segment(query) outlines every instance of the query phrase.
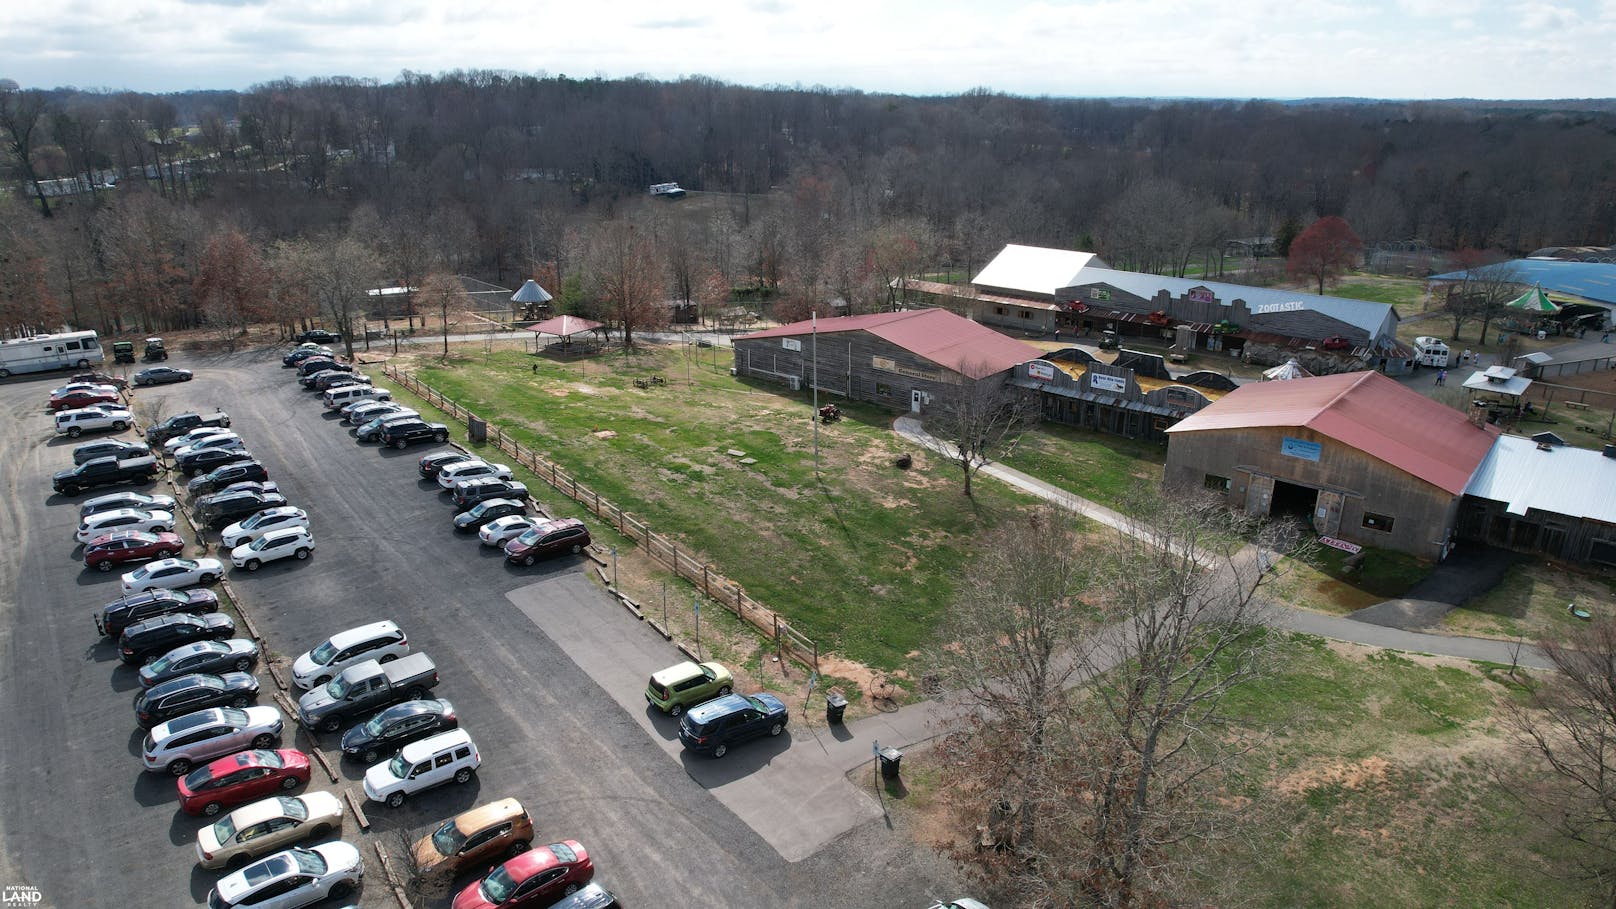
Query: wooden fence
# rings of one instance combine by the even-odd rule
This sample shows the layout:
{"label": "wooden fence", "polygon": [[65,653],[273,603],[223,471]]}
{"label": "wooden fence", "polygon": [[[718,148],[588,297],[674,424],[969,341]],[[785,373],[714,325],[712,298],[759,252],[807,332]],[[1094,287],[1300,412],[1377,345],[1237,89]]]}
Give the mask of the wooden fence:
{"label": "wooden fence", "polygon": [[387,363],[382,371],[407,389],[465,424],[481,420],[486,426],[488,441],[541,479],[641,545],[650,557],[695,585],[703,594],[771,638],[779,651],[818,672],[818,645],[775,613],[749,596],[739,584],[726,578],[675,541],[653,531],[649,524],[599,495],[562,469],[559,465],[513,439],[496,424],[490,423],[410,374]]}

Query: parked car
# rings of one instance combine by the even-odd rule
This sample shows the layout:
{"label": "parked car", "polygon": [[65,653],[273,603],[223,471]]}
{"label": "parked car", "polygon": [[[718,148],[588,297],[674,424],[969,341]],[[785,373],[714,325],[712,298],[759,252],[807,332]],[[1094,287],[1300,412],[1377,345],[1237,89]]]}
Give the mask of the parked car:
{"label": "parked car", "polygon": [[316,374],[312,387],[316,391],[325,391],[349,385],[372,385],[373,381],[370,376],[356,372],[347,372],[339,370],[329,370]]}
{"label": "parked car", "polygon": [[732,692],[733,680],[732,673],[722,664],[715,662],[698,663],[686,661],[653,673],[643,694],[650,704],[671,716],[678,717],[685,709],[715,698],[727,696]]}
{"label": "parked car", "polygon": [[389,401],[393,396],[388,389],[361,383],[350,383],[328,388],[322,394],[323,405],[327,410],[338,411],[341,407],[358,400]]}
{"label": "parked car", "polygon": [[119,460],[153,455],[148,445],[117,439],[105,439],[76,446],[73,450],[73,464],[79,465],[96,458],[105,457],[112,457]]}
{"label": "parked car", "polygon": [[435,665],[426,653],[416,652],[384,664],[375,659],[368,659],[351,665],[341,671],[329,682],[304,693],[298,700],[298,719],[307,728],[335,732],[352,718],[364,715],[401,701],[422,699],[441,681]]}
{"label": "parked car", "polygon": [[101,403],[116,403],[121,400],[116,390],[75,388],[50,396],[48,403],[48,409],[53,412],[85,408],[92,404]]}
{"label": "parked car", "polygon": [[56,472],[52,478],[52,489],[61,494],[71,496],[87,488],[128,483],[143,483],[151,481],[159,471],[156,459],[149,455],[126,458],[121,460],[111,457],[94,458],[69,469]]}
{"label": "parked car", "polygon": [[193,512],[199,520],[211,527],[223,527],[253,513],[269,508],[288,505],[286,498],[277,492],[265,489],[263,485],[251,483],[247,485],[236,484],[218,492],[205,495],[196,500],[193,506]]}
{"label": "parked car", "polygon": [[260,689],[256,677],[248,672],[230,671],[219,674],[191,673],[175,677],[136,693],[133,705],[139,725],[148,728],[161,722],[209,707],[222,706],[241,708],[248,706],[256,699]]}
{"label": "parked car", "polygon": [[318,839],[342,828],[344,814],[342,801],[330,792],[316,791],[297,796],[275,796],[237,808],[224,818],[198,831],[196,845],[199,866],[205,869],[238,868],[255,858],[306,838]]}
{"label": "parked car", "polygon": [[489,478],[510,479],[514,474],[508,465],[498,464],[478,460],[453,464],[440,469],[437,477],[440,488],[451,491],[455,483],[467,480]]}
{"label": "parked car", "polygon": [[392,422],[415,419],[419,416],[414,410],[405,409],[374,418],[359,426],[355,431],[356,439],[361,442],[369,442],[378,441],[381,433],[385,426]]}
{"label": "parked car", "polygon": [[733,694],[701,704],[686,710],[680,725],[680,739],[687,751],[722,758],[732,746],[764,735],[777,736],[787,727],[789,712],[785,704],[772,694],[759,693],[748,696]]}
{"label": "parked car", "polygon": [[621,909],[622,904],[612,892],[607,890],[597,883],[591,882],[571,894],[552,904],[551,909]]}
{"label": "parked car", "polygon": [[103,372],[88,372],[75,374],[70,377],[70,383],[79,383],[111,386],[116,390],[122,390],[128,386],[128,382],[125,378]]}
{"label": "parked car", "polygon": [[106,407],[90,407],[59,411],[55,418],[55,430],[57,434],[77,438],[86,432],[111,431],[120,433],[133,424],[133,415],[128,409],[108,406]]}
{"label": "parked car", "polygon": [[291,527],[309,527],[309,517],[303,509],[292,506],[278,506],[260,511],[241,521],[229,525],[222,530],[220,538],[222,545],[231,549],[255,539],[270,530]]}
{"label": "parked car", "polygon": [[258,646],[252,641],[244,638],[232,638],[222,641],[201,641],[174,648],[140,669],[137,679],[143,687],[152,687],[162,682],[185,674],[203,672],[216,674],[225,671],[246,672],[255,665],[259,656]]}
{"label": "parked car", "polygon": [[499,547],[503,549],[504,545],[532,528],[541,520],[526,514],[507,516],[495,519],[483,525],[478,532],[481,545]]}
{"label": "parked car", "polygon": [[119,387],[103,383],[73,380],[67,384],[51,390],[50,396],[54,398],[68,395],[79,392],[86,392],[94,394],[115,394],[119,391]]}
{"label": "parked car", "polygon": [[239,545],[231,551],[231,562],[236,567],[252,571],[258,570],[264,563],[290,557],[305,561],[316,548],[315,542],[307,527],[288,527],[269,531],[251,542]]}
{"label": "parked car", "polygon": [[404,406],[392,401],[379,401],[372,399],[354,401],[344,405],[339,411],[342,423],[358,426],[378,417],[393,414],[405,410]]}
{"label": "parked car", "polygon": [[133,376],[133,381],[136,386],[150,386],[191,381],[194,373],[190,370],[163,366],[157,366],[140,370]]}
{"label": "parked car", "polygon": [[990,909],[987,905],[977,900],[967,897],[961,897],[945,903],[938,901],[934,901],[926,909]]}
{"label": "parked car", "polygon": [[392,621],[382,620],[351,628],[335,634],[295,659],[292,666],[292,681],[298,688],[309,689],[324,685],[347,667],[368,660],[376,660],[380,663],[390,662],[410,653],[410,644],[404,632]]}
{"label": "parked car", "polygon": [[465,510],[483,502],[494,499],[509,499],[519,501],[527,499],[529,495],[527,487],[519,481],[494,478],[484,478],[457,482],[451,492],[451,500],[458,509]]}
{"label": "parked car", "polygon": [[144,739],[142,750],[142,764],[148,772],[166,772],[176,776],[188,774],[198,763],[248,748],[269,748],[280,736],[284,725],[280,712],[274,707],[257,706],[245,708],[212,708],[188,714],[155,726]]}
{"label": "parked car", "polygon": [[325,347],[316,346],[312,347],[300,347],[285,354],[282,359],[283,367],[295,367],[305,360],[316,357],[330,359],[334,356],[333,349]]}
{"label": "parked car", "polygon": [[148,494],[131,491],[125,491],[98,496],[84,501],[80,506],[81,519],[102,512],[127,508],[137,510],[174,512],[177,502],[172,496],[157,494]]}
{"label": "parked car", "polygon": [[122,588],[127,594],[158,587],[169,588],[179,588],[195,585],[210,586],[223,575],[223,565],[219,560],[211,558],[192,559],[180,558],[169,558],[152,562],[122,576]]}
{"label": "parked car", "polygon": [[421,477],[430,479],[435,478],[441,469],[450,465],[478,459],[473,455],[459,450],[441,450],[422,456],[418,461],[418,469]]}
{"label": "parked car", "polygon": [[385,425],[380,432],[379,442],[401,450],[414,443],[430,441],[440,444],[446,442],[450,433],[446,424],[429,422],[418,420],[407,420]]}
{"label": "parked car", "polygon": [[199,428],[228,428],[231,424],[231,418],[224,411],[218,411],[212,414],[205,415],[197,412],[184,412],[173,415],[147,430],[147,441],[153,445],[163,444],[175,437]]}
{"label": "parked car", "polygon": [[327,344],[341,342],[341,334],[322,329],[311,329],[294,336],[293,340],[305,343]]}
{"label": "parked car", "polygon": [[155,617],[126,626],[119,638],[119,657],[127,664],[150,663],[182,646],[202,641],[220,641],[231,638],[235,632],[235,622],[230,616],[216,611],[199,615],[180,613]]}
{"label": "parked car", "polygon": [[357,848],[345,842],[333,841],[306,848],[295,847],[260,860],[220,879],[207,896],[207,909],[296,909],[325,899],[344,900],[360,886],[364,871],[362,858]]}
{"label": "parked car", "polygon": [[183,552],[185,542],[178,536],[170,532],[116,531],[94,538],[86,547],[84,554],[84,566],[105,572],[110,571],[116,566],[125,563],[175,557]]}
{"label": "parked car", "polygon": [[300,380],[314,373],[331,368],[338,361],[332,356],[315,356],[303,360],[297,364],[296,369],[297,376]]}
{"label": "parked car", "polygon": [[184,614],[201,615],[216,612],[218,608],[217,596],[210,590],[199,588],[188,590],[154,590],[122,597],[103,606],[94,616],[98,633],[117,639],[128,626],[149,619],[171,614]]}
{"label": "parked car", "polygon": [[451,909],[506,909],[510,907],[545,907],[578,890],[591,881],[595,869],[583,845],[574,839],[533,848],[507,861],[461,891],[454,899]]}
{"label": "parked car", "polygon": [[1324,339],[1322,343],[1323,349],[1332,351],[1347,350],[1353,349],[1354,345],[1352,341],[1343,336],[1331,336]]}
{"label": "parked car", "polygon": [[262,463],[256,460],[246,460],[220,466],[187,482],[187,494],[193,497],[208,494],[223,488],[233,483],[247,481],[264,481],[268,479],[268,472]]}
{"label": "parked car", "polygon": [[146,511],[134,509],[117,509],[115,510],[98,512],[84,518],[76,529],[74,538],[77,542],[88,544],[95,539],[117,531],[140,531],[156,533],[172,531],[175,523],[174,514],[164,511]]}
{"label": "parked car", "polygon": [[348,729],[339,741],[343,755],[369,765],[390,756],[409,743],[459,727],[453,703],[442,699],[422,699],[403,702],[384,709],[367,720]]}
{"label": "parked car", "polygon": [[181,810],[192,815],[215,816],[225,808],[251,801],[280,790],[289,791],[308,782],[310,774],[309,756],[296,749],[256,749],[240,752],[216,759],[176,782]]}
{"label": "parked car", "polygon": [[162,444],[164,453],[172,458],[180,452],[188,450],[197,445],[205,447],[219,443],[210,440],[221,439],[235,439],[239,441],[239,435],[231,430],[215,426],[200,426],[167,439]]}
{"label": "parked car", "polygon": [[411,851],[415,868],[422,876],[433,875],[447,879],[464,870],[478,866],[496,857],[513,857],[529,850],[534,834],[533,822],[528,812],[516,798],[505,798],[461,813],[443,822],[430,834],[416,841]]}
{"label": "parked car", "polygon": [[176,464],[188,479],[200,473],[205,473],[223,465],[253,460],[255,456],[245,448],[221,447],[214,447],[196,451],[188,455],[176,458]]}
{"label": "parked car", "polygon": [[511,562],[531,566],[539,559],[561,553],[578,554],[591,543],[590,534],[581,520],[569,518],[542,522],[505,545],[506,559]]}
{"label": "parked car", "polygon": [[524,514],[526,506],[523,502],[515,499],[497,498],[482,501],[465,511],[456,514],[453,519],[453,527],[458,532],[469,532],[476,531],[489,522],[502,517]]}
{"label": "parked car", "polygon": [[366,797],[394,808],[400,807],[408,797],[437,786],[452,783],[463,784],[471,780],[481,763],[480,754],[475,744],[464,730],[454,729],[407,745],[390,760],[372,767],[365,773],[363,787]]}
{"label": "parked car", "polygon": [[[306,389],[314,389],[321,377],[335,373],[352,373],[357,372],[354,364],[333,359],[325,364],[318,361],[305,361],[304,365],[299,367],[300,373],[300,384]],[[316,368],[306,368],[310,362],[314,363]]]}

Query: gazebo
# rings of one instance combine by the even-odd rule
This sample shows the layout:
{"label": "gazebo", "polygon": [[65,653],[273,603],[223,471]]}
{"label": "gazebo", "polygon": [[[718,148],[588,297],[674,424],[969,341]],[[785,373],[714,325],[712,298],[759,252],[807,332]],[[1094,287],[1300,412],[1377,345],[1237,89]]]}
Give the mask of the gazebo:
{"label": "gazebo", "polygon": [[553,297],[533,279],[527,279],[521,287],[512,295],[511,300],[516,305],[512,310],[519,318],[540,318],[549,314],[549,304]]}
{"label": "gazebo", "polygon": [[571,315],[562,315],[528,326],[527,330],[531,331],[538,335],[553,335],[559,338],[561,347],[570,346],[572,336],[604,328],[603,323]]}
{"label": "gazebo", "polygon": [[1313,375],[1300,365],[1296,359],[1292,358],[1283,364],[1263,371],[1263,381],[1279,381],[1310,377]]}

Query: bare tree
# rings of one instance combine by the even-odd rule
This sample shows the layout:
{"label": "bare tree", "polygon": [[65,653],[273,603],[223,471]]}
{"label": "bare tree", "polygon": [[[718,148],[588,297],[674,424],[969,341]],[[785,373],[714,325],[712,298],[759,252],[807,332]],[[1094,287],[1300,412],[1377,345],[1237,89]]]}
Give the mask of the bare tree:
{"label": "bare tree", "polygon": [[632,348],[634,331],[666,325],[668,314],[663,295],[662,260],[646,232],[627,222],[613,221],[603,226],[592,240],[588,277],[591,290],[605,309],[604,315],[622,330],[624,349]]}
{"label": "bare tree", "polygon": [[965,363],[959,381],[940,403],[934,418],[928,420],[928,432],[949,445],[948,455],[961,467],[964,483],[964,495],[972,498],[972,477],[982,467],[1011,450],[1032,422],[1034,415],[1030,401],[1003,384],[996,375],[977,378],[990,370],[980,363]]}
{"label": "bare tree", "polygon": [[373,288],[381,270],[378,258],[371,248],[353,236],[340,236],[313,245],[313,271],[311,288],[320,308],[336,330],[342,335],[346,356],[353,358],[354,325],[361,315],[368,300],[367,291]]}
{"label": "bare tree", "polygon": [[1525,702],[1510,701],[1510,723],[1529,753],[1541,759],[1550,772],[1546,777],[1526,772],[1513,773],[1508,789],[1518,793],[1521,805],[1560,836],[1582,848],[1575,856],[1581,873],[1603,889],[1606,905],[1616,906],[1616,620],[1601,618],[1573,629],[1564,641],[1543,640],[1538,645],[1559,675],[1545,676],[1529,689]]}
{"label": "bare tree", "polygon": [[270,315],[270,272],[258,253],[240,232],[231,230],[210,239],[203,253],[198,276],[193,285],[193,296],[198,300],[211,327],[218,331],[221,339],[233,349],[238,337],[246,332],[248,325]]}
{"label": "bare tree", "polygon": [[450,311],[463,312],[469,305],[469,300],[460,281],[452,275],[440,272],[436,272],[427,276],[422,282],[419,295],[421,299],[429,305],[436,306],[440,314],[443,350],[442,356],[446,361],[449,355]]}
{"label": "bare tree", "polygon": [[5,134],[5,149],[14,160],[28,189],[34,193],[43,216],[49,219],[53,213],[40,182],[33,160],[34,153],[40,143],[36,135],[48,102],[47,94],[38,90],[21,90],[11,81],[0,82],[0,128]]}
{"label": "bare tree", "polygon": [[1482,319],[1480,343],[1485,344],[1491,322],[1502,312],[1504,305],[1516,297],[1524,280],[1520,271],[1501,254],[1466,249],[1460,251],[1457,258],[1463,269],[1463,275],[1457,289],[1458,300],[1450,299],[1450,308],[1457,305],[1458,313],[1453,315],[1456,323],[1452,340],[1459,340],[1459,327],[1462,319]]}

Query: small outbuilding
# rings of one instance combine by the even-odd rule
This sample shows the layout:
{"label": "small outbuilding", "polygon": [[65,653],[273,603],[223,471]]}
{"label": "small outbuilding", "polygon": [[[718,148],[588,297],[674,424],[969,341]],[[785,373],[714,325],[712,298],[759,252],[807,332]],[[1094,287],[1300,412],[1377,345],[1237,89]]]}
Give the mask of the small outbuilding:
{"label": "small outbuilding", "polygon": [[1460,539],[1540,553],[1566,560],[1616,566],[1616,446],[1607,446],[1603,452],[1569,447],[1550,432],[1531,438],[1501,435],[1467,484],[1459,527]]}

